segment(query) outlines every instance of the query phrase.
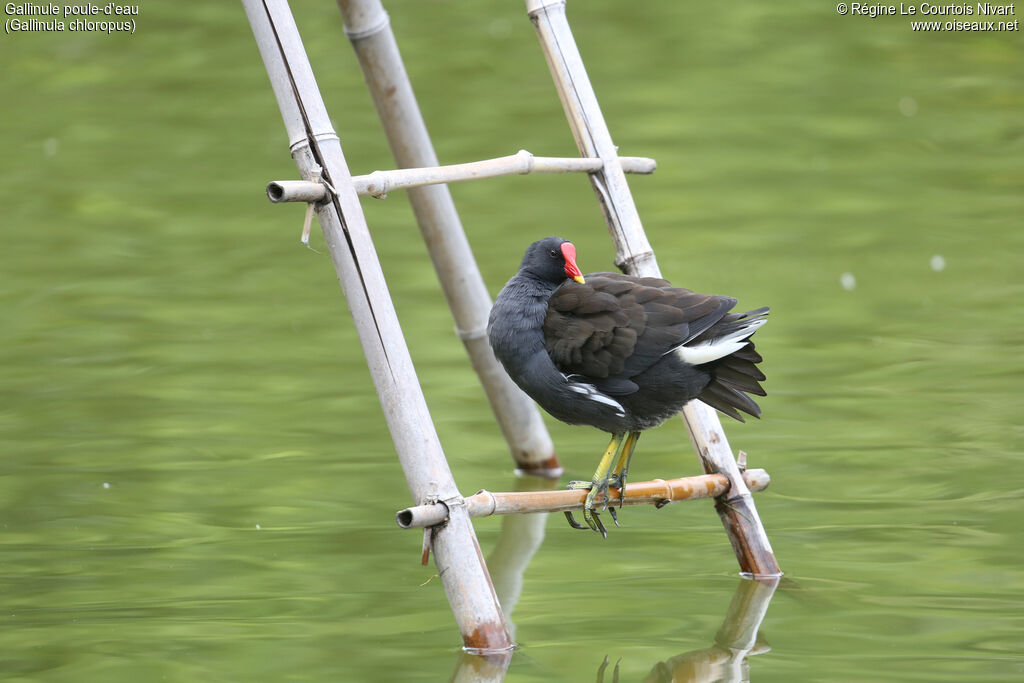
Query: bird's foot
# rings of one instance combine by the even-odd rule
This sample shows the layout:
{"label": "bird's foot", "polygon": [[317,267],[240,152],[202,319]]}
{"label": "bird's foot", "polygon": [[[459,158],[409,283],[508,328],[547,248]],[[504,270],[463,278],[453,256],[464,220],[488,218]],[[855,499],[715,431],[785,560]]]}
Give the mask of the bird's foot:
{"label": "bird's foot", "polygon": [[[626,470],[620,473],[613,475],[609,479],[609,487],[617,488],[619,491],[618,500],[620,509],[624,506],[626,477]],[[607,508],[612,517],[613,521],[617,527],[621,526],[618,521],[616,509],[612,506],[608,506],[606,501]]]}
{"label": "bird's foot", "polygon": [[588,528],[599,533],[607,539],[607,531],[594,507],[594,501],[598,495],[604,495],[603,501],[604,509],[610,509],[614,522],[618,525],[615,512],[609,508],[607,504],[609,481],[606,479],[600,482],[588,481],[570,481],[566,489],[575,490],[589,489],[585,500],[583,514],[585,526],[578,523],[570,511],[565,512],[568,523],[574,528],[584,530]]}

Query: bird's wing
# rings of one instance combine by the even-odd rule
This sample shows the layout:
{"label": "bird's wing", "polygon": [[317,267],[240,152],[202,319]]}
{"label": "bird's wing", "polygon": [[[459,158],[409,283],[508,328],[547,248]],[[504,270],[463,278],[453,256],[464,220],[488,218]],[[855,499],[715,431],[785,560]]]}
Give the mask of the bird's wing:
{"label": "bird's wing", "polygon": [[586,285],[569,281],[560,286],[551,297],[543,329],[547,350],[557,367],[565,374],[578,375],[607,393],[617,395],[632,393],[638,388],[630,379],[650,367],[666,353],[699,335],[721,319],[737,302],[729,297],[700,294],[685,289],[672,287],[667,281],[655,278],[637,278],[614,273],[595,273],[586,276]]}

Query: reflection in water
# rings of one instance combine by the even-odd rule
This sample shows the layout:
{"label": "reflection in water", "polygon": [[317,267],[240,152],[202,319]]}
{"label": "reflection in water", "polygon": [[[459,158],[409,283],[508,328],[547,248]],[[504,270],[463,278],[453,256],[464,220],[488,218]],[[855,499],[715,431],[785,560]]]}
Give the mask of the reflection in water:
{"label": "reflection in water", "polygon": [[510,650],[506,652],[485,655],[473,654],[465,651],[461,652],[458,664],[451,680],[454,683],[499,683],[504,680],[508,668],[513,656],[513,651]]}
{"label": "reflection in water", "polygon": [[[487,561],[492,580],[512,637],[515,641],[516,628],[511,616],[518,601],[522,589],[524,573],[533,557],[543,542],[548,513],[528,513],[503,516],[499,538]],[[559,480],[530,476],[525,476],[514,479],[515,492],[553,490],[559,486]]]}
{"label": "reflection in water", "polygon": [[704,649],[688,652],[657,663],[643,681],[651,683],[671,683],[692,682],[709,683],[715,681],[746,681],[750,679],[747,656],[765,653],[771,649],[759,636],[758,631],[780,579],[776,578],[756,579],[741,578],[726,615],[712,645]]}
{"label": "reflection in water", "polygon": [[[498,540],[486,562],[513,641],[515,637],[516,628],[511,616],[521,593],[524,574],[532,558],[543,542],[548,513],[504,515]],[[477,655],[463,652],[452,680],[460,682],[486,682],[503,680],[513,655],[512,651],[488,655]],[[511,491],[531,491],[552,490],[558,487],[558,480],[531,476],[517,476],[513,481]]]}
{"label": "reflection in water", "polygon": [[[708,683],[720,681],[749,681],[749,656],[768,652],[771,648],[757,633],[781,578],[760,579],[741,578],[722,623],[710,647],[681,654],[655,664],[643,681],[650,683]],[[507,515],[502,520],[501,532],[493,551],[487,559],[487,564],[511,634],[515,639],[515,625],[510,618],[521,593],[524,573],[544,539],[547,513]],[[511,651],[487,655],[461,654],[452,682],[502,682],[514,655]],[[516,477],[510,490],[521,491],[552,490],[558,486],[558,481],[531,477]],[[597,672],[597,683],[604,683],[606,676],[614,683],[618,681],[620,662],[616,662],[609,673],[609,658],[605,657]]]}

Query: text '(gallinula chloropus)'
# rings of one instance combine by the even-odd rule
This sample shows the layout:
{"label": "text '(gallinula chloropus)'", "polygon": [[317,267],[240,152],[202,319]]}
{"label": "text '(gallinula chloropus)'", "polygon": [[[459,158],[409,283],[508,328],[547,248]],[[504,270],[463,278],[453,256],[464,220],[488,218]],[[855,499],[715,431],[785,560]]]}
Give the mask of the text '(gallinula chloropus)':
{"label": "text '(gallinula chloropus)'", "polygon": [[[657,426],[681,410],[688,401],[697,398],[741,422],[741,411],[758,418],[761,409],[747,394],[766,395],[759,382],[766,378],[756,365],[762,360],[750,337],[767,320],[768,307],[733,314],[734,297],[702,294],[671,286],[666,280],[603,272],[582,275],[577,265],[574,244],[556,236],[530,244],[518,271],[500,291],[491,312],[488,327],[489,340],[495,354],[515,383],[551,415],[565,423],[590,425],[613,435],[591,482],[571,481],[569,488],[589,489],[583,516],[588,527],[605,535],[606,530],[593,506],[597,495],[603,495],[606,509],[609,487],[624,488],[631,457],[641,431]],[[585,529],[567,512],[571,526]]]}

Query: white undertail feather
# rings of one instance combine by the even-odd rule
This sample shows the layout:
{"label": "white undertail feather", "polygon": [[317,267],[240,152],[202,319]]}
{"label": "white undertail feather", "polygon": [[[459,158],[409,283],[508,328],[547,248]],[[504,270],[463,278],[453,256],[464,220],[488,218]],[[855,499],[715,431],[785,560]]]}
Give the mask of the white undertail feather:
{"label": "white undertail feather", "polygon": [[749,337],[762,325],[766,322],[766,318],[760,317],[752,319],[742,327],[722,337],[710,339],[694,346],[679,346],[674,350],[680,358],[691,365],[702,365],[722,358],[738,351],[746,345]]}
{"label": "white undertail feather", "polygon": [[573,381],[569,381],[568,388],[572,391],[600,403],[611,406],[619,416],[624,416],[625,413],[622,405],[613,399],[603,394],[592,385]]}

